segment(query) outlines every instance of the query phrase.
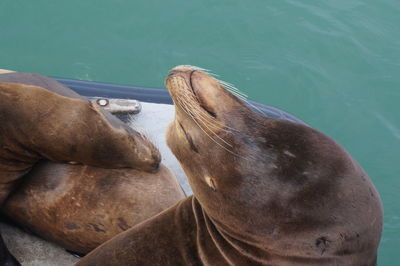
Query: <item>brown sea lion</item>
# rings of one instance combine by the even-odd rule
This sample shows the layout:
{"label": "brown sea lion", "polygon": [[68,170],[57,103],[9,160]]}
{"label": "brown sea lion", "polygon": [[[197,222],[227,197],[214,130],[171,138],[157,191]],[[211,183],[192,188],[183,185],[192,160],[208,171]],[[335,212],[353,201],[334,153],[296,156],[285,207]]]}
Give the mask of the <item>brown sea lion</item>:
{"label": "brown sea lion", "polygon": [[[106,168],[132,168],[143,171],[150,172],[156,172],[161,160],[159,150],[141,134],[135,131],[110,114],[54,80],[41,75],[29,73],[8,73],[0,75],[0,205],[2,205],[11,191],[15,189],[23,176],[27,174],[39,160],[46,159],[57,162],[71,162]],[[17,264],[2,242],[0,245],[0,263]]]}
{"label": "brown sea lion", "polygon": [[[0,204],[6,198],[15,185],[17,180],[28,172],[35,163],[44,158],[57,162],[67,162],[71,161],[104,168],[133,168],[146,171],[156,170],[160,162],[160,154],[151,142],[116,118],[104,111],[100,107],[80,98],[76,93],[64,87],[49,86],[46,88],[18,83],[0,82],[0,135]],[[2,74],[7,76],[17,74]]]}
{"label": "brown sea lion", "polygon": [[194,195],[182,201],[173,207],[110,240],[79,261],[77,265],[325,265],[375,265],[382,226],[382,207],[379,195],[366,174],[344,149],[329,137],[305,125],[284,120],[266,117],[253,110],[244,102],[227,90],[215,79],[197,68],[181,66],[173,69],[165,81],[176,106],[176,116],[167,133],[169,146],[180,162],[189,179]]}
{"label": "brown sea lion", "polygon": [[22,182],[6,201],[2,208],[4,213],[23,227],[46,239],[56,243],[68,250],[81,254],[85,254],[119,233],[159,213],[183,199],[184,195],[175,177],[165,166],[161,165],[156,174],[132,169],[107,169],[88,166],[63,164],[44,161],[38,164],[24,177]]}

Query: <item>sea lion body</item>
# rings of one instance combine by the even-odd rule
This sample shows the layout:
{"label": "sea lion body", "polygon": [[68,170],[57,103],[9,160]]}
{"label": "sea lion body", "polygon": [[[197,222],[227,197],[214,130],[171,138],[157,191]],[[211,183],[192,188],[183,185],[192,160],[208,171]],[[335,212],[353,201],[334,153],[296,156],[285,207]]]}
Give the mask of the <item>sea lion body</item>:
{"label": "sea lion body", "polygon": [[[120,121],[104,111],[98,106],[91,104],[69,89],[44,76],[20,73],[0,74],[0,80],[18,79],[19,76],[30,75],[38,78],[47,88],[19,83],[9,82],[0,82],[0,119],[2,123],[0,127],[0,203],[4,200],[16,185],[16,181],[28,172],[33,165],[43,158],[58,162],[67,162],[71,161],[106,168],[125,168],[130,167],[147,171],[152,171],[158,167],[160,160],[159,152],[152,143]],[[55,82],[54,91],[48,90],[54,86],[49,82]]]}
{"label": "sea lion body", "polygon": [[[3,209],[5,213],[22,226],[46,239],[51,240],[72,251],[79,253],[85,253],[117,234],[163,210],[184,197],[182,191],[173,175],[164,166],[160,165],[161,158],[158,149],[142,134],[134,130],[104,110],[52,79],[38,74],[16,73],[0,74],[0,205],[4,204],[5,200],[9,197]],[[0,261],[13,259],[4,245],[0,245]],[[73,163],[78,165],[62,164]]]}
{"label": "sea lion body", "polygon": [[68,250],[80,254],[85,254],[116,235],[153,216],[173,205],[185,197],[175,177],[165,166],[161,165],[156,174],[132,169],[106,169],[88,166],[64,164],[43,161],[38,164],[26,175],[16,191],[12,193],[3,206],[1,211],[24,228],[46,239],[56,243]]}
{"label": "sea lion body", "polygon": [[382,226],[382,207],[379,195],[365,173],[343,148],[327,136],[305,125],[284,120],[266,117],[253,110],[249,106],[226,89],[216,80],[197,68],[182,66],[171,70],[166,83],[176,107],[176,118],[170,125],[167,135],[168,145],[179,161],[188,177],[195,196],[186,199],[155,217],[119,235],[96,249],[79,261],[77,265],[283,265],[375,265]]}

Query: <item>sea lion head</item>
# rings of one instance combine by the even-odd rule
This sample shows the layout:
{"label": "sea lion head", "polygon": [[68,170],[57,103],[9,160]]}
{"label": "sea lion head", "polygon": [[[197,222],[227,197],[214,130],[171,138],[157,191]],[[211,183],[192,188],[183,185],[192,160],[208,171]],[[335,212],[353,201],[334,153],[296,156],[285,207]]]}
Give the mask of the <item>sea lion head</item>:
{"label": "sea lion head", "polygon": [[[373,228],[374,233],[365,235],[366,243],[375,250],[380,237],[381,215],[379,197],[363,171],[340,146],[327,136],[303,124],[267,117],[250,107],[248,103],[237,96],[235,90],[225,83],[219,81],[200,68],[188,66],[178,66],[171,70],[166,80],[166,85],[176,106],[176,115],[167,132],[167,141],[170,148],[180,162],[187,175],[195,196],[214,224],[237,239],[263,246],[268,242],[269,248],[290,248],[294,246],[311,245],[316,249],[315,254],[320,254],[322,243],[340,242],[340,233],[356,238],[355,228],[369,229]],[[372,226],[353,222],[359,219],[368,219],[366,214],[361,211],[364,206],[378,217]],[[349,200],[361,209],[357,211],[349,207]],[[341,231],[328,229],[339,225],[347,229]],[[303,243],[292,241],[294,237],[302,237]],[[363,200],[355,199],[362,194]]]}
{"label": "sea lion head", "polygon": [[[267,151],[268,143],[266,138],[267,120],[249,107],[246,103],[230,91],[220,82],[201,69],[189,66],[178,66],[171,70],[166,81],[166,85],[173,99],[176,109],[175,119],[170,125],[167,132],[167,141],[170,148],[180,162],[187,175],[194,193],[204,209],[213,220],[231,228],[235,231],[235,226],[242,227],[255,215],[250,214],[253,210],[259,213],[257,216],[260,223],[260,214],[270,202],[273,190],[269,185],[272,174],[277,168],[276,161],[277,157],[275,153]],[[244,212],[238,215],[237,211]]]}

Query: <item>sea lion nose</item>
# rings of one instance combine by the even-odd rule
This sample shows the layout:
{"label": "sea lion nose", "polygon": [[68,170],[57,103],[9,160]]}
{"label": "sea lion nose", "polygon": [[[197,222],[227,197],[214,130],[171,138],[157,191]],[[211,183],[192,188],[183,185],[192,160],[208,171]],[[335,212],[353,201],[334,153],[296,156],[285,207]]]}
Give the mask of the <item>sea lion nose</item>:
{"label": "sea lion nose", "polygon": [[169,70],[168,77],[169,77],[174,75],[182,71],[174,69],[173,69],[170,71]]}
{"label": "sea lion nose", "polygon": [[194,67],[187,65],[178,65],[171,69],[170,70],[168,74],[168,77],[172,76],[179,73],[189,73],[194,70],[195,70]]}

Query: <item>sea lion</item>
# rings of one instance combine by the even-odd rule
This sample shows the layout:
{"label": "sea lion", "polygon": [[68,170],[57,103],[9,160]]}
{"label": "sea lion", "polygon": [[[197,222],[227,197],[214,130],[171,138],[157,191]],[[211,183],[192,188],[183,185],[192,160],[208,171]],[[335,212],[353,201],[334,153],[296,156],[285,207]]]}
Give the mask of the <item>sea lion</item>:
{"label": "sea lion", "polygon": [[12,73],[0,75],[0,80],[15,78],[19,80],[23,80],[24,75],[37,77],[39,81],[45,79],[46,88],[19,83],[0,82],[0,118],[2,122],[0,129],[0,202],[1,204],[16,184],[17,180],[28,172],[35,163],[44,158],[57,162],[75,162],[105,168],[133,168],[146,171],[152,171],[158,168],[160,161],[160,154],[156,147],[141,134],[135,131],[107,112],[86,100],[82,99],[79,95],[55,81],[37,74]]}
{"label": "sea lion", "polygon": [[119,233],[163,211],[185,197],[174,175],[162,163],[157,173],[149,173],[133,169],[108,169],[79,165],[73,165],[42,161],[36,165],[23,179],[17,190],[12,193],[2,207],[2,211],[16,223],[45,239],[56,243],[68,250],[80,254],[85,254]]}
{"label": "sea lion", "polygon": [[[158,150],[148,139],[102,109],[54,80],[41,75],[29,73],[9,73],[0,75],[0,207],[22,179],[40,159],[46,159],[57,162],[71,162],[106,168],[131,168],[148,172],[155,172],[159,167],[161,158]],[[1,244],[0,260],[10,258],[9,253],[5,246]]]}
{"label": "sea lion", "polygon": [[189,179],[194,195],[156,216],[117,236],[99,247],[80,260],[76,265],[305,265],[375,265],[382,226],[382,206],[378,193],[365,173],[343,148],[329,137],[306,125],[267,117],[250,108],[246,103],[230,92],[219,82],[200,69],[193,67],[182,66],[172,69],[166,81],[166,85],[176,105],[176,117],[168,129],[167,140],[169,146],[181,164]]}

